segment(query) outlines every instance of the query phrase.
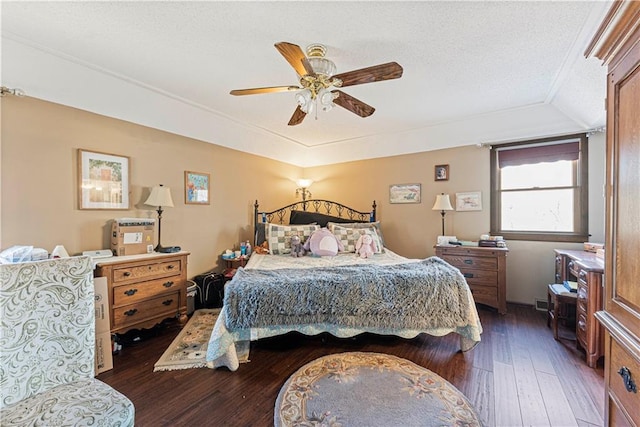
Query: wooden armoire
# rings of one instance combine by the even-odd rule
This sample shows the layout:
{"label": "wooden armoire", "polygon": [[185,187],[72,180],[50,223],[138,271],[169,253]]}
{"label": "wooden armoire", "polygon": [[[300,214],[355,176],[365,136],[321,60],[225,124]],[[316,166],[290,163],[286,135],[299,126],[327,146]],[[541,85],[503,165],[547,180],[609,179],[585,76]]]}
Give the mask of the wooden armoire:
{"label": "wooden armoire", "polygon": [[640,1],[615,1],[587,50],[586,55],[599,57],[608,68],[607,83],[607,133],[605,279],[604,308],[595,315],[605,328],[605,406],[606,426],[640,426]]}

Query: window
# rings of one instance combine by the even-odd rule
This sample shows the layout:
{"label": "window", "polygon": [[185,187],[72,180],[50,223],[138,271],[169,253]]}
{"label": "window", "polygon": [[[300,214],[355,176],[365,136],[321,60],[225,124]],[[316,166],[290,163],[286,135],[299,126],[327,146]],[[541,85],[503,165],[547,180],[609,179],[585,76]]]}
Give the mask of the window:
{"label": "window", "polygon": [[507,240],[533,240],[583,242],[588,240],[588,152],[586,135],[581,134],[554,138],[550,138],[492,146],[491,154],[491,234],[502,235]]}

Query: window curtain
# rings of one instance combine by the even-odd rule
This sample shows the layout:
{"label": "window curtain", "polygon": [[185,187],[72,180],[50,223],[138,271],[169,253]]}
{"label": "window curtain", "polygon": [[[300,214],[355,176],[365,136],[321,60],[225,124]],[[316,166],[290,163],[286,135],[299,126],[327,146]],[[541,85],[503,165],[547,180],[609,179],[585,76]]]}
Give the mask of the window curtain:
{"label": "window curtain", "polygon": [[580,145],[578,141],[563,143],[537,146],[533,147],[506,149],[497,151],[498,157],[498,164],[500,168],[511,166],[518,166],[526,164],[533,164],[545,162],[552,162],[566,160],[570,161],[579,159]]}

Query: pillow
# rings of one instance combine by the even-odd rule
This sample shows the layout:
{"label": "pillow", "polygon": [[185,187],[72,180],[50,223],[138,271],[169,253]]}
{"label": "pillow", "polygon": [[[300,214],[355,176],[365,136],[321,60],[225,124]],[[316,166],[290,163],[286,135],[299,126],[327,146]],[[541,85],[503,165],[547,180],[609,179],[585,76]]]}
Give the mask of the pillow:
{"label": "pillow", "polygon": [[290,216],[289,224],[310,224],[315,223],[323,227],[327,227],[328,222],[339,223],[352,223],[355,221],[352,219],[347,219],[320,213],[316,212],[310,212],[304,211],[292,210]]}
{"label": "pillow", "polygon": [[345,249],[339,239],[326,228],[321,228],[321,229],[314,231],[310,238],[305,242],[304,249],[311,251],[312,254],[318,256],[335,256],[339,251],[343,251]]}
{"label": "pillow", "polygon": [[344,247],[344,252],[349,252],[356,253],[356,244],[359,238],[363,234],[369,234],[372,238],[376,249],[373,253],[382,253],[383,247],[374,227],[366,228],[362,228],[344,227],[340,225],[334,224],[332,232]]}
{"label": "pillow", "polygon": [[256,233],[255,237],[254,246],[260,246],[267,240],[266,237],[266,223],[257,223],[256,226]]}
{"label": "pillow", "polygon": [[[343,227],[360,229],[363,228],[374,228],[378,236],[379,242],[383,248],[385,244],[381,228],[380,221],[374,222],[360,222],[342,223],[338,224]],[[333,222],[329,222],[326,227],[333,233],[333,228],[336,224]]]}
{"label": "pillow", "polygon": [[270,251],[272,255],[291,254],[291,236],[296,234],[300,237],[302,241],[311,236],[312,233],[320,228],[318,225],[283,225],[271,223],[267,223],[265,227],[266,229],[266,236]]}

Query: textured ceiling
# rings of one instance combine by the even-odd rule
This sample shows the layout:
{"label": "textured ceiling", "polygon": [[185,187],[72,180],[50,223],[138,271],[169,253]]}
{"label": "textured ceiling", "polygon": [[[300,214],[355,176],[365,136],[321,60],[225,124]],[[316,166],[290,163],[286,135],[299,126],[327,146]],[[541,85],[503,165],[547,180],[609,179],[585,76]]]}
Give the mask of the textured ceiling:
{"label": "textured ceiling", "polygon": [[[604,125],[605,70],[596,59],[584,59],[583,52],[611,3],[570,1],[432,2],[314,2],[2,2],[2,85],[22,88],[29,95],[303,166],[431,150],[455,146],[537,137],[587,130]],[[327,57],[335,62],[339,73],[391,61],[401,63],[405,72],[401,79],[349,87],[343,90],[376,108],[375,114],[363,119],[339,107],[307,117],[302,124],[291,128],[287,123],[296,106],[293,92],[236,97],[229,95],[230,89],[297,84],[295,72],[272,45],[285,40],[305,47],[310,43],[323,43],[328,47]]]}

